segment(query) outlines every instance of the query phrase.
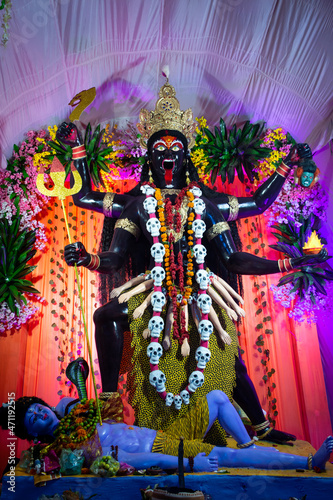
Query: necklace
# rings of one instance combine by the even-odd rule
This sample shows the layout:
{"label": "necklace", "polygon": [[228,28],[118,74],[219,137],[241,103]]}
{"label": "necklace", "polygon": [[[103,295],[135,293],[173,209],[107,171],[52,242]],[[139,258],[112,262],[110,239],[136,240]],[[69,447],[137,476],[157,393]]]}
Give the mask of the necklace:
{"label": "necklace", "polygon": [[94,434],[98,420],[96,404],[94,399],[86,400],[88,399],[84,399],[79,403],[78,403],[68,415],[62,418],[58,427],[54,432],[55,437],[60,437],[65,436],[73,443],[79,443],[88,439]]}
{"label": "necklace", "polygon": [[[192,278],[194,274],[193,257],[195,258],[198,270],[207,274],[204,268],[204,258],[206,251],[201,242],[206,226],[201,217],[205,208],[205,203],[201,199],[202,193],[200,189],[194,182],[179,192],[173,206],[169,198],[165,198],[165,193],[148,184],[141,187],[148,201],[145,209],[150,215],[146,226],[153,238],[153,245],[160,243],[164,245],[165,253],[164,257],[166,286],[172,303],[173,317],[173,335],[181,343],[190,337],[186,328],[185,309],[192,300]],[[164,326],[161,314],[165,300],[162,290],[163,279],[154,279],[154,292],[152,297],[153,312],[153,319],[158,317],[160,328],[157,334],[151,335],[151,342],[147,349],[147,354],[150,359],[150,365],[151,371],[149,379],[168,407],[174,402],[176,409],[180,410],[182,403],[189,404],[190,395],[204,383],[204,368],[210,359],[209,338],[200,334],[200,326],[201,322],[209,323],[212,331],[214,325],[209,321],[208,316],[212,301],[206,292],[211,282],[206,279],[205,286],[201,286],[201,281],[197,279],[200,284],[197,301],[201,314],[201,320],[198,327],[201,338],[200,345],[196,352],[197,368],[190,375],[187,387],[178,396],[166,391],[165,383],[166,379],[165,374],[158,369],[158,363],[163,351],[158,341]],[[174,251],[174,232],[178,233],[184,227],[187,221],[187,243],[189,247],[187,254],[186,277],[184,273],[184,266],[182,253],[178,251],[177,260]],[[186,207],[187,219],[183,221],[180,211],[180,207]],[[162,268],[163,261],[155,259],[155,269]],[[178,312],[180,308],[180,330],[179,334]],[[178,288],[175,282],[178,271],[179,281]],[[156,218],[156,206],[158,214]]]}

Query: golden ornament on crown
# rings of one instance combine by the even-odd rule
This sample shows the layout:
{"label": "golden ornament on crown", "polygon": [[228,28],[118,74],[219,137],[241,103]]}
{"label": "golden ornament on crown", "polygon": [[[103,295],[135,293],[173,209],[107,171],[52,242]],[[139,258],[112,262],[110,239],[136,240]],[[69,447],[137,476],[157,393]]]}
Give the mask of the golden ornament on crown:
{"label": "golden ornament on crown", "polygon": [[181,132],[187,139],[189,149],[194,146],[195,142],[193,135],[195,132],[196,124],[193,118],[193,114],[191,108],[181,112],[179,102],[176,96],[175,88],[169,84],[168,80],[161,88],[159,92],[159,98],[156,103],[155,111],[149,111],[145,108],[141,109],[139,117],[140,122],[136,125],[141,135],[140,143],[143,148],[147,148],[147,141],[153,134],[161,130],[175,130]]}

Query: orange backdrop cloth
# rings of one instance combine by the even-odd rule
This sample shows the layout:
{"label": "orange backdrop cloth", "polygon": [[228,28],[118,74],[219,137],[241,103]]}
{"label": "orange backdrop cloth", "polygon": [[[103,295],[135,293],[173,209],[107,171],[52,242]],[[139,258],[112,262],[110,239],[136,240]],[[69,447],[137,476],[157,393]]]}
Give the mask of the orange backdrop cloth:
{"label": "orange backdrop cloth", "polygon": [[[278,283],[279,275],[254,277],[243,277],[246,317],[239,326],[241,347],[244,351],[243,358],[256,387],[263,409],[278,412],[275,418],[277,427],[293,433],[300,439],[307,439],[317,448],[326,436],[332,434],[322,369],[316,327],[305,324],[298,325],[288,317],[288,311],[275,302],[269,289],[270,285]],[[65,369],[71,358],[81,355],[88,361],[88,357],[73,268],[68,268],[63,259],[63,248],[68,242],[60,203],[52,199],[42,220],[49,230],[49,246],[46,252],[37,254],[35,260],[37,265],[32,278],[45,300],[40,306],[39,315],[18,331],[10,331],[0,338],[1,359],[0,368],[1,387],[0,392],[1,402],[7,401],[9,393],[15,393],[16,398],[26,395],[36,395],[46,400],[49,404],[56,405],[62,396],[77,396],[71,384],[66,384]],[[70,200],[65,200],[73,241],[82,241],[89,252],[97,253],[103,221],[103,215],[87,212],[74,206]],[[244,250],[267,258],[278,259],[280,254],[268,248],[270,238],[267,233],[265,216],[242,220],[240,232]],[[97,275],[85,269],[79,268],[89,335],[92,348],[97,384],[101,384],[94,340],[93,313],[98,306],[97,293]],[[256,343],[259,335],[263,335],[264,343],[263,350],[269,349],[268,372],[275,370],[266,384],[262,378],[266,372],[262,361],[267,360],[266,356],[259,352]],[[8,460],[8,432],[0,431],[1,465],[2,471]],[[238,196],[247,196],[244,185],[236,184],[223,189]],[[16,442],[17,456],[27,447],[27,442]],[[129,182],[125,187],[119,183],[116,188],[121,191],[130,189],[134,184]],[[92,380],[90,376],[87,383],[89,396],[93,396]],[[273,389],[268,397],[268,385]]]}

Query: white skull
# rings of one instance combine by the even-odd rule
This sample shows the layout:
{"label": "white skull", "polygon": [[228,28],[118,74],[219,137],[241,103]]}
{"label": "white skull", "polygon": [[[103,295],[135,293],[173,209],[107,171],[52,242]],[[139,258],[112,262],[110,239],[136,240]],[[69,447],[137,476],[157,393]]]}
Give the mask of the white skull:
{"label": "white skull", "polygon": [[208,348],[200,346],[196,351],[195,356],[195,358],[197,362],[197,366],[200,370],[205,368],[208,361],[210,360],[211,356],[211,352]]}
{"label": "white skull", "polygon": [[172,404],[174,400],[174,398],[173,394],[169,392],[170,393],[167,393],[165,401],[166,406],[170,407]]}
{"label": "white skull", "polygon": [[183,295],[181,294],[177,294],[176,299],[178,304],[182,304],[181,303],[183,299]]}
{"label": "white skull", "polygon": [[213,332],[213,324],[208,320],[202,320],[199,322],[198,329],[199,333],[202,341],[208,341],[210,336]]}
{"label": "white skull", "polygon": [[149,331],[150,329],[151,337],[154,338],[158,338],[163,330],[164,328],[164,319],[159,316],[153,316],[149,321],[148,326]]}
{"label": "white skull", "polygon": [[159,243],[154,243],[151,248],[151,254],[155,261],[155,263],[163,263],[163,259],[165,254],[165,248],[163,244]]}
{"label": "white skull", "polygon": [[143,203],[143,206],[145,210],[148,214],[154,214],[157,204],[157,200],[153,197],[149,197],[145,199]]}
{"label": "white skull", "polygon": [[164,306],[166,301],[165,297],[163,293],[159,291],[155,292],[154,292],[151,299],[151,303],[153,307],[153,311],[156,312],[162,312],[162,310]]}
{"label": "white skull", "polygon": [[185,404],[189,404],[190,400],[190,396],[189,392],[185,389],[184,390],[180,392],[180,395],[184,403]]}
{"label": "white skull", "polygon": [[140,187],[141,192],[147,196],[151,196],[154,195],[155,191],[155,189],[147,184]]}
{"label": "white skull", "polygon": [[199,285],[201,290],[207,290],[210,285],[210,281],[208,272],[205,270],[201,269],[197,271],[196,276],[196,281]]}
{"label": "white skull", "polygon": [[189,387],[188,387],[191,392],[195,392],[197,388],[203,387],[202,386],[204,382],[204,377],[203,373],[197,370],[192,372],[189,378]]}
{"label": "white skull", "polygon": [[212,306],[212,301],[211,297],[206,294],[200,294],[199,296],[198,294],[197,303],[199,308],[203,314],[207,314],[210,312],[211,304]]}
{"label": "white skull", "polygon": [[149,376],[149,380],[150,384],[156,388],[157,392],[163,392],[166,390],[165,387],[166,377],[164,373],[160,370],[155,370],[151,372]]}
{"label": "white skull", "polygon": [[150,361],[151,364],[156,365],[159,363],[159,360],[163,353],[163,350],[161,345],[157,342],[152,342],[148,345],[147,350],[147,356],[149,357]]}
{"label": "white skull", "polygon": [[146,227],[149,233],[154,237],[159,235],[161,225],[159,220],[155,217],[153,217],[148,220],[146,224]]}
{"label": "white skull", "polygon": [[180,395],[176,395],[174,396],[174,400],[175,408],[178,410],[182,409],[181,408],[182,403],[182,399]]}
{"label": "white skull", "polygon": [[197,263],[199,264],[203,264],[204,262],[204,260],[207,254],[207,251],[205,247],[201,244],[196,244],[193,248],[194,255]]}
{"label": "white skull", "polygon": [[165,272],[164,268],[160,266],[155,266],[151,271],[151,276],[154,280],[154,286],[162,286],[162,283],[165,278],[166,273]]}
{"label": "white skull", "polygon": [[200,188],[195,186],[194,187],[190,189],[190,192],[196,197],[200,197],[202,196],[202,192]]}
{"label": "white skull", "polygon": [[196,214],[202,215],[206,207],[205,203],[202,199],[198,198],[196,198],[193,203],[194,205],[194,210]]}
{"label": "white skull", "polygon": [[203,238],[203,235],[206,229],[206,225],[205,222],[199,219],[195,219],[192,225],[193,232],[194,231],[195,233],[195,237],[198,238]]}

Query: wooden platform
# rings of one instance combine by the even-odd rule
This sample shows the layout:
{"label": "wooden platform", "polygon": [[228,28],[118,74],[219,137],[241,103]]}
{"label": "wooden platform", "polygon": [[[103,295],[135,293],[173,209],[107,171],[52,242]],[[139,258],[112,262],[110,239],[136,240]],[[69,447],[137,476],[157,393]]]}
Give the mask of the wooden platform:
{"label": "wooden platform", "polygon": [[[298,472],[294,470],[286,471],[269,471],[253,469],[229,469],[225,472],[206,474],[187,474],[185,478],[186,487],[201,490],[213,500],[287,500],[291,497],[300,499],[307,494],[306,500],[327,500],[333,497],[333,464],[328,464],[326,473],[317,474],[311,471]],[[144,489],[148,486],[178,486],[178,475],[116,477],[107,479],[94,476],[68,476],[49,482],[44,486],[38,487],[34,486],[34,477],[17,471],[15,482],[15,492],[9,491],[9,476],[4,476],[1,500],[17,499],[30,500],[38,500],[43,494],[51,496],[69,489],[80,492],[85,499],[96,493],[96,500],[141,500],[140,488]],[[304,455],[315,450],[306,442],[298,441],[293,447],[285,446],[278,446],[280,451]]]}

